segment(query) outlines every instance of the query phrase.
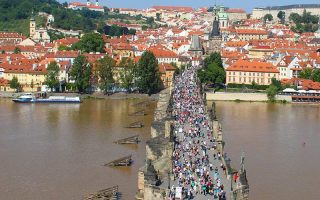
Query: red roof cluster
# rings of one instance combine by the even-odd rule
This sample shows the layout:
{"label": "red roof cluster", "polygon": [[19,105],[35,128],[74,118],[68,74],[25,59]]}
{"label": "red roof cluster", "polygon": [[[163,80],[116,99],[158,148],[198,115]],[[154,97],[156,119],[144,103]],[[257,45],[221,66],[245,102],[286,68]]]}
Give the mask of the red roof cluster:
{"label": "red roof cluster", "polygon": [[265,30],[257,29],[236,29],[236,33],[239,34],[255,35],[266,35],[269,33]]}
{"label": "red roof cluster", "polygon": [[239,60],[227,68],[227,71],[237,71],[252,72],[256,72],[273,73],[279,73],[278,69],[273,65],[271,63],[254,61],[251,62],[246,60]]}
{"label": "red roof cluster", "polygon": [[246,13],[244,9],[238,8],[232,8],[227,10],[226,11],[226,12],[231,13]]}
{"label": "red roof cluster", "polygon": [[170,64],[165,63],[161,63],[160,65],[159,63],[159,72],[161,73],[165,73],[167,71],[175,71],[176,69],[176,67]]}
{"label": "red roof cluster", "polygon": [[187,7],[171,6],[153,6],[152,8],[156,10],[162,10],[171,11],[186,12],[192,12],[195,10],[191,7]]}
{"label": "red roof cluster", "polygon": [[26,37],[21,34],[16,32],[0,32],[0,39],[5,38],[23,38],[23,39]]}
{"label": "red roof cluster", "polygon": [[148,50],[152,52],[155,56],[157,58],[178,58],[178,55],[172,51],[171,51],[167,49],[161,45],[158,45],[154,47],[150,47]]}
{"label": "red roof cluster", "polygon": [[3,78],[0,78],[0,86],[5,86],[9,85],[9,81]]}

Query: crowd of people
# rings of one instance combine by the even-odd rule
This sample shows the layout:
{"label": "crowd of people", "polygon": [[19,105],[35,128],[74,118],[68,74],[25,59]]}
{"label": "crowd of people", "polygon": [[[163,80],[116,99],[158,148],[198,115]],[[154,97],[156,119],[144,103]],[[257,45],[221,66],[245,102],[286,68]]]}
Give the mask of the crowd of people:
{"label": "crowd of people", "polygon": [[212,133],[212,127],[210,127],[203,99],[196,75],[197,67],[191,67],[183,72],[181,76],[176,76],[173,95],[173,109],[172,113],[175,120],[174,125],[174,129],[175,135],[174,140],[173,163],[173,168],[174,184],[171,188],[169,198],[174,200],[177,195],[176,192],[177,186],[182,190],[182,199],[213,199],[226,200],[226,193],[222,178],[226,172],[226,168],[221,161],[221,154],[216,147],[215,139]]}

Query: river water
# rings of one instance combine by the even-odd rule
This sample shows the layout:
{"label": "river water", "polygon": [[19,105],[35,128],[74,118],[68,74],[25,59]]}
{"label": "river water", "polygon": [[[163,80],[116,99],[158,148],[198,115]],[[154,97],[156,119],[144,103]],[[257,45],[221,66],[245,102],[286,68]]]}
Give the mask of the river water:
{"label": "river water", "polygon": [[232,165],[239,169],[241,152],[245,152],[246,157],[245,162],[250,188],[250,199],[256,200],[262,200],[279,199],[283,200],[304,199],[320,200],[320,175],[319,171],[320,167],[320,105],[307,105],[252,103],[217,102],[217,114],[219,119],[222,123],[226,145],[226,151],[232,159]]}
{"label": "river water", "polygon": [[[87,100],[80,105],[13,104],[9,99],[0,99],[0,199],[13,200],[25,199],[30,200],[78,200],[90,193],[116,185],[120,187],[124,199],[133,199],[137,188],[137,170],[143,165],[145,157],[145,142],[150,136],[150,126],[152,122],[155,103],[151,103],[146,109],[148,115],[139,117],[127,116],[140,109],[132,106],[142,100]],[[320,105],[306,105],[251,103],[217,102],[217,114],[222,123],[226,145],[226,151],[231,157],[233,166],[239,168],[241,151],[245,151],[246,157],[245,161],[250,187],[250,199],[261,200],[279,199],[283,200],[302,199],[319,199],[320,193],[320,175],[318,171],[320,167]],[[103,163],[132,154],[135,162],[131,167],[119,169],[104,167]],[[142,141],[139,145],[127,146],[112,144],[115,140],[130,136],[140,134]],[[142,119],[146,126],[141,129],[127,129],[123,126]]]}
{"label": "river water", "polygon": [[[133,199],[137,188],[137,171],[143,165],[145,157],[145,142],[150,136],[150,126],[152,122],[156,103],[152,102],[146,108],[147,116],[133,117],[127,115],[141,109],[132,106],[142,100],[87,100],[80,105],[36,104],[14,104],[8,99],[0,99],[0,199],[11,200],[18,200],[22,199],[31,200],[73,200],[79,200],[91,193],[117,185],[123,194],[122,199]],[[132,154],[134,162],[132,166],[120,169],[102,166],[107,162]],[[137,134],[141,136],[142,144],[128,146],[113,144],[115,140],[131,136]],[[141,129],[128,129],[123,127],[138,120],[144,121],[145,127]]]}

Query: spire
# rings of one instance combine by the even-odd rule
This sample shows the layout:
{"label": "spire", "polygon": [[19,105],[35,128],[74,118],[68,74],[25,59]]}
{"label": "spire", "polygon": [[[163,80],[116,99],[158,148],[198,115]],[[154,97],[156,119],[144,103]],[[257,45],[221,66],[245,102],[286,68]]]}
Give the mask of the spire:
{"label": "spire", "polygon": [[213,18],[214,17],[212,28],[212,30],[210,36],[213,37],[220,36],[220,26],[219,19],[217,11],[217,6],[215,5],[213,9],[214,14]]}
{"label": "spire", "polygon": [[34,13],[33,10],[31,16],[30,21],[35,21]]}

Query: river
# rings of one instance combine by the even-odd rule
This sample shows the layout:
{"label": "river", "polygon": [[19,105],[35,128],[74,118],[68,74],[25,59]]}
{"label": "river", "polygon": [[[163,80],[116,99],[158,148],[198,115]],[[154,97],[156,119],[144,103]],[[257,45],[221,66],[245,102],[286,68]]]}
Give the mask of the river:
{"label": "river", "polygon": [[[127,115],[142,108],[136,108],[132,105],[142,100],[86,100],[81,105],[35,104],[13,104],[10,99],[0,99],[0,199],[15,200],[25,199],[30,200],[72,200],[79,200],[91,193],[117,185],[122,193],[122,199],[133,199],[137,188],[137,171],[143,165],[145,157],[145,142],[150,136],[150,126],[153,120],[153,114],[156,103],[152,102],[145,108],[148,115],[137,117]],[[132,154],[134,162],[132,166],[119,169],[102,166],[107,162]],[[131,136],[136,134],[140,135],[142,142],[138,145],[127,146],[114,144],[115,140]],[[125,126],[138,120],[144,121],[145,127],[141,129],[126,129]]]}
{"label": "river", "polygon": [[[124,199],[132,199],[137,189],[137,170],[143,165],[145,157],[145,142],[150,136],[150,126],[152,122],[155,103],[151,103],[146,110],[149,115],[140,117],[131,117],[127,115],[140,109],[132,105],[142,100],[87,100],[80,105],[13,104],[10,99],[0,99],[0,199],[13,200],[25,199],[30,200],[68,200],[73,199],[78,200],[89,194],[118,184]],[[318,187],[320,183],[320,162],[318,158],[320,154],[320,105],[306,105],[251,103],[217,102],[217,115],[223,126],[224,136],[226,143],[226,151],[232,159],[232,166],[239,168],[241,152],[244,151],[246,155],[245,164],[247,169],[250,188],[250,199],[266,200],[273,199],[289,200],[302,198],[311,199],[319,199],[320,193]],[[131,167],[119,169],[104,167],[104,163],[132,153],[135,162]],[[142,140],[141,144],[134,146],[115,145],[113,141],[136,134],[140,134]],[[141,129],[127,129],[123,127],[137,120],[143,120],[146,126]]]}
{"label": "river", "polygon": [[320,105],[275,104],[259,103],[253,103],[217,102],[217,115],[222,124],[226,145],[225,149],[232,160],[232,165],[239,169],[241,152],[245,152],[246,157],[245,162],[250,189],[250,199],[256,200],[262,200],[279,199],[283,200],[302,199],[310,199],[315,200],[320,198],[320,174],[318,171],[320,168]]}

